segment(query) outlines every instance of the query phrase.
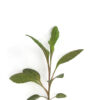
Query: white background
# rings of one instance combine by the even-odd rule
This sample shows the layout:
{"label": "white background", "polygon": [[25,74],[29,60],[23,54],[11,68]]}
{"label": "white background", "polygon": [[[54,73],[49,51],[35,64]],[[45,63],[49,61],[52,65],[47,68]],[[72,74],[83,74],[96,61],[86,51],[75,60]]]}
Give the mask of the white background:
{"label": "white background", "polygon": [[[26,33],[33,36],[40,40],[45,46],[49,49],[48,41],[50,37],[50,32],[53,26],[58,26],[60,33],[60,37],[55,47],[55,52],[53,58],[52,71],[54,68],[56,63],[61,56],[68,52],[72,50],[79,49],[85,49],[81,54],[71,61],[65,64],[59,66],[56,75],[61,73],[65,73],[64,79],[59,79],[55,80],[52,86],[52,91],[51,96],[53,96],[57,93],[61,92],[66,93],[68,97],[61,100],[100,100],[100,0],[0,0],[0,100],[25,100],[33,94],[38,93],[42,95],[46,95],[42,88],[35,84],[31,83],[20,84],[16,84],[10,81],[9,78],[12,74],[20,72],[25,68],[33,68],[40,72],[42,81],[44,85],[46,85],[47,75],[47,67],[43,53],[40,49],[32,40],[25,36]],[[42,97],[38,100],[44,100]]]}

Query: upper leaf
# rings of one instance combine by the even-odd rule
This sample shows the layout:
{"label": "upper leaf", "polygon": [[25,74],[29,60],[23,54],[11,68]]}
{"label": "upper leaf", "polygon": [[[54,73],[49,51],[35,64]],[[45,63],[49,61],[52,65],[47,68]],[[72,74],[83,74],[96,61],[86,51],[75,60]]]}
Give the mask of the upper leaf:
{"label": "upper leaf", "polygon": [[70,52],[66,54],[62,57],[60,58],[56,66],[56,68],[61,64],[62,64],[69,61],[74,58],[84,50],[82,49],[77,49],[79,50],[75,50]]}
{"label": "upper leaf", "polygon": [[13,82],[17,83],[21,83],[30,82],[31,81],[36,83],[40,85],[41,85],[40,79],[40,75],[37,71],[30,69],[24,69],[22,73],[19,73],[12,76],[10,78]]}
{"label": "upper leaf", "polygon": [[54,46],[59,37],[59,31],[56,25],[52,30],[51,35],[51,37],[49,41],[48,42],[50,45],[51,52],[55,51],[54,50]]}
{"label": "upper leaf", "polygon": [[28,100],[35,100],[39,98],[40,97],[42,97],[40,95],[36,94],[32,96],[27,99]]}
{"label": "upper leaf", "polygon": [[45,56],[48,62],[49,58],[49,51],[41,44],[43,43],[41,43],[36,39],[33,37],[29,35],[25,35],[31,38],[43,51]]}
{"label": "upper leaf", "polygon": [[66,96],[66,95],[62,93],[58,93],[56,96],[56,98],[65,98]]}

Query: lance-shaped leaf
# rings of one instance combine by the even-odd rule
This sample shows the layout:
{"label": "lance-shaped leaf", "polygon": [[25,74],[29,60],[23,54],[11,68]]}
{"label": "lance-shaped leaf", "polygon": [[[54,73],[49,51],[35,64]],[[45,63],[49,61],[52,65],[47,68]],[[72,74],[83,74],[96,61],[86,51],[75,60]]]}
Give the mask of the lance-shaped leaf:
{"label": "lance-shaped leaf", "polygon": [[62,93],[58,93],[56,96],[56,98],[65,98],[66,96],[66,95]]}
{"label": "lance-shaped leaf", "polygon": [[36,94],[32,96],[27,99],[28,100],[36,100],[40,97],[42,97],[40,95]]}
{"label": "lance-shaped leaf", "polygon": [[84,50],[82,49],[77,49],[79,50],[75,50],[70,52],[66,54],[62,57],[61,57],[56,66],[56,68],[61,64],[62,64],[71,60],[74,58]]}
{"label": "lance-shaped leaf", "polygon": [[42,50],[43,51],[45,56],[48,62],[49,58],[49,51],[41,44],[43,43],[41,43],[36,39],[33,37],[29,35],[25,35],[31,38]]}
{"label": "lance-shaped leaf", "polygon": [[52,30],[51,35],[51,37],[49,41],[48,42],[50,46],[51,52],[52,53],[53,53],[55,44],[57,41],[59,37],[59,31],[56,25]]}
{"label": "lance-shaped leaf", "polygon": [[55,80],[53,79],[59,78],[63,78],[64,76],[63,72],[62,74],[57,75],[57,76],[47,82],[50,82],[50,84]]}
{"label": "lance-shaped leaf", "polygon": [[14,75],[10,77],[11,80],[16,83],[20,83],[33,82],[37,83],[37,84],[41,85],[40,78],[40,74],[36,71],[32,69],[24,69],[22,73],[19,73]]}
{"label": "lance-shaped leaf", "polygon": [[58,75],[54,78],[63,78],[64,77],[64,73]]}

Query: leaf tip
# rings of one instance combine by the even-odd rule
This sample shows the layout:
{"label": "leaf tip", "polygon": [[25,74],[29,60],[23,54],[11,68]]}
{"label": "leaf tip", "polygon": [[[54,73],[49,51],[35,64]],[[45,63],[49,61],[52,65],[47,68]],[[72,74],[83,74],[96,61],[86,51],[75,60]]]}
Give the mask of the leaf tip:
{"label": "leaf tip", "polygon": [[56,25],[52,28],[58,29],[58,27]]}
{"label": "leaf tip", "polygon": [[12,76],[9,78],[12,82],[17,83],[14,79],[14,77]]}
{"label": "leaf tip", "polygon": [[83,51],[85,49],[80,49],[80,51]]}
{"label": "leaf tip", "polygon": [[25,36],[30,36],[27,34],[25,34]]}
{"label": "leaf tip", "polygon": [[80,54],[84,49],[79,49]]}
{"label": "leaf tip", "polygon": [[11,80],[12,82],[12,76],[8,78]]}

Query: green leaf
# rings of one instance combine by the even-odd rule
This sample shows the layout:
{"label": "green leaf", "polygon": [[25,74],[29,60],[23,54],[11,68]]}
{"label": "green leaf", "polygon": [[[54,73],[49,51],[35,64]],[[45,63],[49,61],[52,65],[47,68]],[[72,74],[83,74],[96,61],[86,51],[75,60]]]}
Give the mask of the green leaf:
{"label": "green leaf", "polygon": [[62,64],[71,60],[74,58],[84,50],[82,49],[77,49],[79,50],[75,50],[70,52],[66,54],[62,57],[61,57],[56,66],[56,68],[61,64]]}
{"label": "green leaf", "polygon": [[29,75],[32,77],[32,81],[38,84],[40,84],[40,74],[36,71],[32,69],[26,68],[28,69],[24,69],[23,72],[24,74]]}
{"label": "green leaf", "polygon": [[56,96],[56,98],[65,98],[66,96],[66,95],[62,93],[58,93]]}
{"label": "green leaf", "polygon": [[55,78],[63,78],[64,76],[63,72],[62,74],[56,76]]}
{"label": "green leaf", "polygon": [[27,99],[28,100],[35,100],[39,98],[40,97],[42,97],[40,95],[36,94],[32,96]]}
{"label": "green leaf", "polygon": [[29,74],[33,76],[35,77],[33,78],[37,78],[35,79],[40,80],[40,74],[36,71],[32,69],[27,68],[23,70],[23,73],[28,75]]}
{"label": "green leaf", "polygon": [[56,77],[48,81],[49,83],[50,81],[50,85],[54,80],[54,79],[59,78],[63,78],[64,76],[63,72],[62,74],[57,75]]}
{"label": "green leaf", "polygon": [[14,75],[10,77],[11,80],[16,83],[20,83],[33,82],[37,83],[37,84],[41,85],[40,78],[40,74],[36,71],[32,69],[24,69],[22,73],[19,73]]}
{"label": "green leaf", "polygon": [[43,51],[45,56],[48,62],[49,58],[49,52],[38,40],[33,37],[29,35],[25,35],[31,38],[42,50]]}
{"label": "green leaf", "polygon": [[27,75],[22,73],[17,73],[19,74],[15,74],[9,78],[11,79],[11,80],[16,83],[23,83],[28,82],[33,80],[28,76]]}
{"label": "green leaf", "polygon": [[50,46],[51,52],[52,53],[53,53],[55,44],[57,41],[59,37],[59,31],[56,25],[55,28],[54,26],[51,33],[51,37],[49,41],[48,42]]}

